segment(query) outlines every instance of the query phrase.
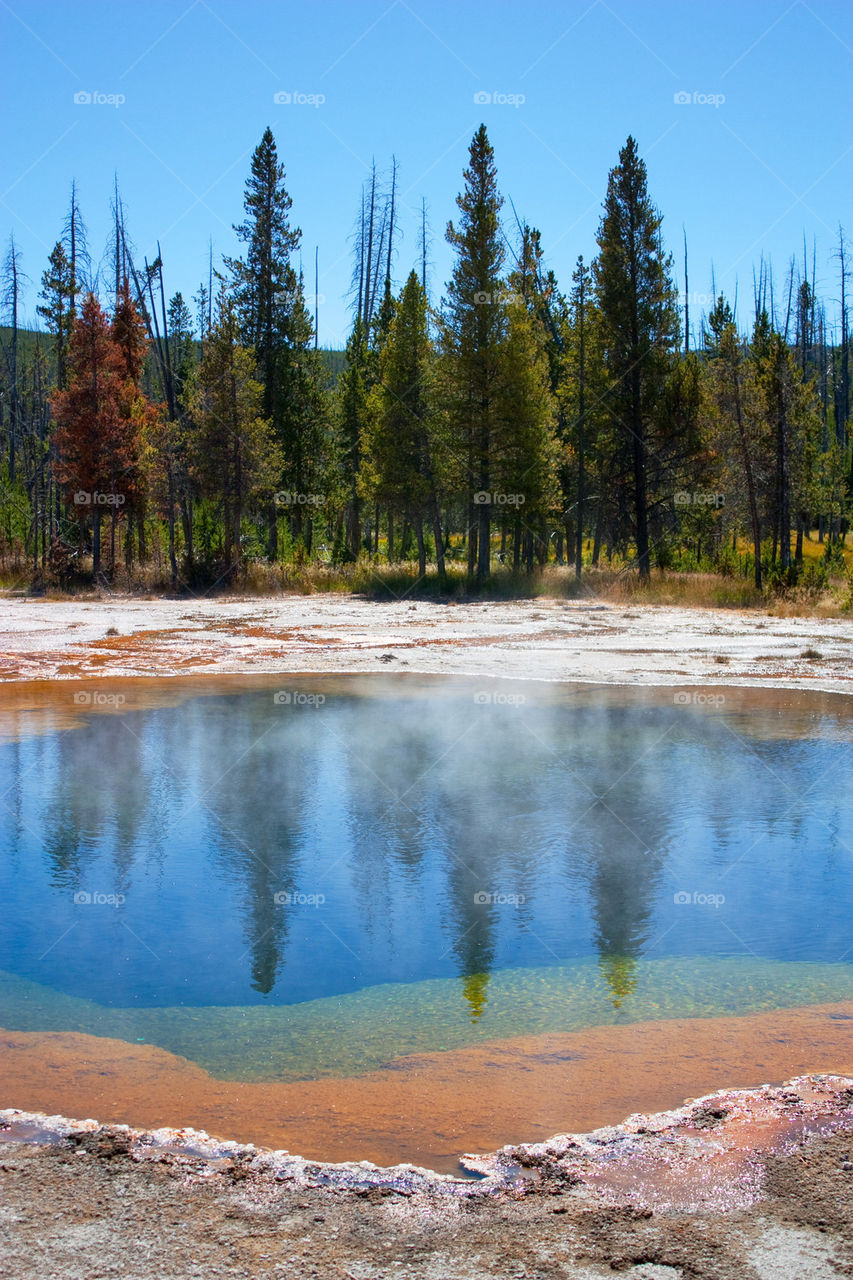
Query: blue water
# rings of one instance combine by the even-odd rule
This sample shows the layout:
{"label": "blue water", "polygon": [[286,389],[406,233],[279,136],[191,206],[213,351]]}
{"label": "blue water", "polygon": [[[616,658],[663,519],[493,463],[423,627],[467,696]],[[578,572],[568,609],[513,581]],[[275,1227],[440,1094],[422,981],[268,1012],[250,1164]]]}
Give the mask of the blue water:
{"label": "blue water", "polygon": [[489,1029],[489,975],[594,973],[611,1007],[629,1010],[643,972],[673,973],[725,961],[728,976],[758,966],[768,992],[776,963],[790,997],[791,965],[820,966],[822,999],[849,993],[853,955],[853,755],[846,724],[837,717],[797,717],[739,709],[736,693],[718,708],[526,685],[521,706],[477,698],[512,686],[366,679],[323,683],[280,681],[290,701],[275,701],[273,689],[189,698],[174,706],[126,710],[0,746],[0,972],[0,1025],[21,1025],[20,1011],[4,1019],[3,992],[26,990],[33,1027],[43,998],[46,1025],[64,1025],[60,997],[74,997],[99,1010],[187,1010],[291,1006],[344,997],[376,988],[444,992],[438,1001]]}

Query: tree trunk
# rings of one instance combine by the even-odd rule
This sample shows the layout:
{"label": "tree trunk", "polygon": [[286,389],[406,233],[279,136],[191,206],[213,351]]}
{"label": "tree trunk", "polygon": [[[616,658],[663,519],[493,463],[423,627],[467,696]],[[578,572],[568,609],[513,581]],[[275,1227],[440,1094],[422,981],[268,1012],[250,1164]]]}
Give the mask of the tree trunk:
{"label": "tree trunk", "polygon": [[[185,557],[188,564],[192,565],[194,551],[193,542],[192,502],[183,494],[180,501],[180,513],[185,545]],[[142,559],[142,546],[140,542],[140,559]]]}
{"label": "tree trunk", "polygon": [[433,531],[436,549],[436,557],[440,588],[444,589],[446,578],[444,546],[444,541],[441,524],[440,513],[436,497],[433,495],[431,502]]}
{"label": "tree trunk", "polygon": [[596,521],[594,535],[592,558],[591,562],[593,567],[597,567],[599,563],[603,526],[603,501],[599,500],[596,516]]}
{"label": "tree trunk", "polygon": [[145,524],[144,511],[140,508],[137,513],[137,537],[138,551],[140,563],[145,563],[147,559],[147,545],[145,533]]}
{"label": "tree trunk", "polygon": [[357,494],[353,493],[350,502],[350,515],[348,533],[348,546],[353,559],[357,559],[360,551],[361,518],[360,501]]}
{"label": "tree trunk", "polygon": [[783,572],[789,571],[791,561],[790,532],[791,527],[790,506],[790,489],[788,447],[788,426],[785,412],[783,407],[779,414],[777,430],[777,446],[779,474],[779,506],[780,566]]}
{"label": "tree trunk", "polygon": [[468,503],[467,554],[467,570],[469,581],[473,581],[477,562],[477,506],[472,501]]}
{"label": "tree trunk", "polygon": [[419,575],[422,580],[426,575],[426,556],[423,525],[423,518],[422,513],[418,511],[414,520],[414,525],[418,549],[419,565]]}
{"label": "tree trunk", "polygon": [[267,513],[268,525],[268,559],[274,563],[278,558],[278,514],[276,502],[272,500],[269,505]]}
{"label": "tree trunk", "polygon": [[232,559],[232,520],[230,499],[226,496],[224,503],[223,521],[224,543],[223,549],[225,565],[230,566]]}
{"label": "tree trunk", "polygon": [[100,570],[101,534],[101,512],[99,508],[96,508],[93,513],[93,577],[96,578]]}
{"label": "tree trunk", "polygon": [[477,579],[481,582],[487,577],[490,571],[490,535],[491,529],[490,510],[490,503],[480,503],[478,509],[477,546],[478,551],[477,558]]}
{"label": "tree trunk", "polygon": [[575,576],[579,581],[582,575],[582,563],[585,489],[585,459],[584,455],[585,443],[585,330],[582,291],[581,296],[580,330],[579,337],[579,407],[578,430],[578,472],[577,495],[577,537],[575,551]]}
{"label": "tree trunk", "polygon": [[539,534],[536,544],[536,553],[538,562],[541,567],[545,567],[548,562],[550,543],[547,521],[543,516],[540,521]]}
{"label": "tree trunk", "polygon": [[762,590],[761,541],[760,521],[758,510],[755,481],[742,412],[739,378],[736,369],[732,369],[732,378],[735,401],[736,418],[747,485],[749,507],[753,538],[754,561],[754,577],[755,585],[758,590]]}
{"label": "tree trunk", "polygon": [[632,407],[633,461],[635,496],[636,545],[638,572],[641,580],[649,580],[650,571],[648,528],[646,460],[639,400],[639,373],[636,369],[632,375]]}
{"label": "tree trunk", "polygon": [[532,572],[534,559],[534,542],[532,530],[525,530],[523,542],[524,542],[524,560],[525,568],[528,573]]}
{"label": "tree trunk", "polygon": [[169,520],[169,553],[171,584],[173,591],[177,588],[178,573],[175,546],[175,508],[174,481],[172,469],[170,464],[168,471]]}

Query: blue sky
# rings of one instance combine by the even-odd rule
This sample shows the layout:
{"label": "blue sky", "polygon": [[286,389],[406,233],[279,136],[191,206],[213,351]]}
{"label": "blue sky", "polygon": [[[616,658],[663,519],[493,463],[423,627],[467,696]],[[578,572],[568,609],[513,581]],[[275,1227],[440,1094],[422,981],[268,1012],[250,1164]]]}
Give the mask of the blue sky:
{"label": "blue sky", "polygon": [[[109,231],[109,202],[116,173],[132,239],[152,259],[161,240],[168,290],[192,294],[206,273],[209,236],[216,256],[233,251],[250,154],[268,122],[274,129],[310,274],[320,245],[320,344],[342,346],[348,325],[349,244],[361,187],[373,157],[385,169],[395,154],[399,165],[402,234],[394,273],[400,283],[418,258],[420,201],[425,196],[431,225],[432,295],[439,296],[451,268],[444,236],[475,127],[484,119],[496,152],[501,187],[523,219],[540,228],[547,259],[566,288],[578,252],[591,257],[608,171],[627,135],[633,132],[648,163],[651,189],[680,272],[682,225],[689,238],[691,310],[697,321],[715,268],[717,283],[731,295],[739,282],[742,320],[751,305],[752,271],[762,253],[772,258],[780,292],[790,258],[816,239],[818,287],[830,301],[839,295],[834,251],[839,222],[853,232],[850,136],[853,26],[844,0],[743,0],[712,5],[614,0],[524,3],[498,0],[329,0],[313,5],[251,0],[149,0],[147,4],[0,0],[4,162],[0,178],[0,238],[14,233],[30,283],[25,312],[33,319],[40,276],[65,214],[73,177],[96,261],[104,252]],[[74,102],[79,94],[124,100]]]}

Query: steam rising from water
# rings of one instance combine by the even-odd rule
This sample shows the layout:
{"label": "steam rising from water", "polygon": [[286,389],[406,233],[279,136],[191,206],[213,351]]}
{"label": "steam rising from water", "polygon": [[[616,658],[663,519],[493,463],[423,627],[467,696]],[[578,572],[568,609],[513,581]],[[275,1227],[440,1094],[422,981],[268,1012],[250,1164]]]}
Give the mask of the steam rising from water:
{"label": "steam rising from water", "polygon": [[[648,705],[492,683],[419,686],[396,681],[313,684],[283,681],[279,689],[187,700],[182,705],[93,718],[82,727],[0,747],[0,778],[9,808],[4,812],[2,882],[8,925],[0,945],[0,968],[64,994],[123,1009],[299,1004],[377,987],[444,980],[439,999],[480,1036],[497,1026],[496,975],[525,971],[592,973],[614,1016],[635,1017],[644,963],[675,957],[734,957],[833,965],[848,948],[852,837],[849,745],[815,731],[810,738],[765,735],[730,702],[709,713],[690,703]],[[603,1018],[597,995],[589,1015]]]}

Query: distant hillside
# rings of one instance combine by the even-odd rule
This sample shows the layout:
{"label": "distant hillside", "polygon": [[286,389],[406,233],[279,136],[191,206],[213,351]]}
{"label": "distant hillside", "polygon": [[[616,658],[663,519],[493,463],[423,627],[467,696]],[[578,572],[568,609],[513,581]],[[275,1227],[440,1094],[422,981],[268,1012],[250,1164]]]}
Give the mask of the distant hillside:
{"label": "distant hillside", "polygon": [[[46,354],[52,353],[53,339],[51,335],[33,330],[18,329],[18,344],[19,358],[29,363],[36,350],[37,344],[41,345],[42,351]],[[0,347],[5,354],[10,349],[12,331],[10,326],[0,326]]]}
{"label": "distant hillside", "polygon": [[[21,328],[18,332],[18,343],[19,359],[25,367],[30,367],[38,344],[46,356],[51,357],[54,337],[47,333]],[[328,386],[334,386],[347,365],[345,352],[331,349],[320,349],[319,353],[328,375]],[[9,350],[12,331],[9,326],[0,325],[0,349],[5,357]]]}
{"label": "distant hillside", "polygon": [[329,383],[332,387],[347,367],[346,353],[344,351],[329,349],[320,349],[319,353],[322,359],[323,363],[329,374]]}

